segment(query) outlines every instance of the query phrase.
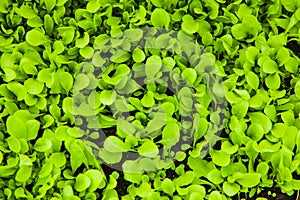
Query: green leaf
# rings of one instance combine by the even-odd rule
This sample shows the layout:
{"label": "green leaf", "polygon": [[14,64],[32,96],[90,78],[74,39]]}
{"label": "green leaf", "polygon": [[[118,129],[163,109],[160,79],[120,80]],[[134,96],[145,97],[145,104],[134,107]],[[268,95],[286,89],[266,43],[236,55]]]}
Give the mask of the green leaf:
{"label": "green leaf", "polygon": [[51,149],[52,145],[52,144],[51,140],[50,140],[46,138],[39,138],[35,144],[34,147],[35,150],[41,152],[45,152]]}
{"label": "green leaf", "polygon": [[284,64],[285,68],[288,72],[295,73],[297,73],[298,69],[298,62],[295,58],[291,57],[290,57],[288,61]]}
{"label": "green leaf", "polygon": [[20,101],[24,99],[27,94],[27,91],[25,87],[21,84],[17,82],[10,82],[9,84],[8,82],[7,88],[11,91],[17,96],[17,100]]}
{"label": "green leaf", "polygon": [[119,163],[120,162],[122,158],[122,154],[121,152],[113,153],[104,149],[100,149],[99,154],[98,152],[98,156],[106,163],[108,164],[112,164]]}
{"label": "green leaf", "polygon": [[28,79],[24,82],[24,85],[27,90],[29,94],[37,95],[41,93],[43,91],[44,85],[44,84],[36,79],[32,78]]}
{"label": "green leaf", "polygon": [[102,104],[106,105],[110,105],[114,103],[116,99],[117,95],[116,91],[112,90],[105,90],[101,92],[100,95],[100,100]]}
{"label": "green leaf", "polygon": [[197,73],[195,69],[189,68],[187,68],[183,70],[182,75],[182,76],[184,79],[185,80],[191,85],[194,85],[192,84],[196,81],[197,77]]}
{"label": "green leaf", "polygon": [[249,106],[249,105],[248,101],[242,101],[240,102],[239,102],[233,105],[232,108],[232,114],[240,119],[244,118],[246,116]]}
{"label": "green leaf", "polygon": [[208,200],[222,200],[222,197],[219,191],[212,191],[209,195]]}
{"label": "green leaf", "polygon": [[172,196],[175,191],[175,187],[173,182],[169,178],[165,178],[162,182],[161,185],[160,185],[163,192]]}
{"label": "green leaf", "polygon": [[94,169],[89,169],[89,170],[85,172],[85,176],[86,174],[91,180],[91,184],[88,190],[90,192],[92,192],[98,189],[99,188],[103,188],[105,185],[105,176],[101,171]]}
{"label": "green leaf", "polygon": [[38,46],[43,44],[47,42],[48,40],[45,35],[38,30],[37,29],[33,29],[29,31],[28,31],[26,35],[26,40],[30,45],[34,46]]}
{"label": "green leaf", "polygon": [[[60,27],[56,30],[58,30],[58,35],[62,37],[62,41],[66,44],[68,44],[72,42],[74,38],[75,34],[75,32],[74,27]],[[84,43],[83,42],[82,40],[77,43],[79,43],[78,45],[80,45],[80,43]]]}
{"label": "green leaf", "polygon": [[125,144],[122,140],[115,136],[109,136],[109,137],[105,139],[104,144],[104,149],[108,151],[113,153],[126,152],[128,149]]}
{"label": "green leaf", "polygon": [[289,150],[293,151],[294,148],[296,144],[298,132],[298,129],[294,126],[289,126],[286,131],[286,135],[285,133],[282,141],[283,145],[289,149]]}
{"label": "green leaf", "polygon": [[9,116],[6,123],[7,128],[7,132],[11,135],[19,139],[22,138],[26,138],[27,131],[26,128],[25,123],[18,117],[13,116]]}
{"label": "green leaf", "polygon": [[275,144],[270,142],[267,140],[262,140],[259,144],[259,146],[258,147],[260,152],[274,152],[278,151],[281,145],[280,142]]}
{"label": "green leaf", "polygon": [[297,81],[294,88],[295,93],[296,97],[300,100],[300,81]]}
{"label": "green leaf", "polygon": [[217,150],[219,151],[215,151],[212,155],[212,160],[216,165],[221,166],[226,166],[230,164],[230,154],[227,153],[222,150]]}
{"label": "green leaf", "polygon": [[279,66],[282,66],[288,62],[290,57],[290,54],[287,48],[283,47],[279,48],[279,49],[277,53],[276,58],[279,62]]}
{"label": "green leaf", "polygon": [[145,59],[145,55],[143,51],[140,49],[139,48],[135,49],[132,53],[132,57],[135,62],[143,62]]}
{"label": "green leaf", "polygon": [[258,76],[254,73],[255,72],[249,71],[246,77],[247,82],[252,89],[257,90],[259,86],[259,80]]}
{"label": "green leaf", "polygon": [[27,19],[33,18],[37,16],[37,14],[33,11],[31,7],[27,5],[22,5],[20,8],[20,12],[21,16]]}
{"label": "green leaf", "polygon": [[231,196],[233,196],[239,192],[240,188],[240,186],[238,184],[234,183],[224,182],[223,185],[223,187],[222,187],[226,195]]}
{"label": "green leaf", "polygon": [[145,69],[146,74],[147,78],[151,80],[151,78],[152,80],[155,76],[160,70],[162,66],[162,61],[160,57],[156,55],[152,55],[154,56],[149,57],[146,62]]}
{"label": "green leaf", "polygon": [[246,187],[250,188],[254,187],[260,183],[260,180],[261,174],[257,173],[247,173],[239,175],[237,179],[236,180],[238,183],[244,187]]}
{"label": "green leaf", "polygon": [[27,131],[27,138],[28,140],[32,140],[36,138],[37,137],[40,126],[40,125],[39,121],[32,119],[34,120],[29,120],[25,122],[25,124]]}
{"label": "green leaf", "polygon": [[100,1],[98,0],[92,0],[88,2],[86,9],[88,12],[93,13],[97,12],[100,8]]}
{"label": "green leaf", "polygon": [[8,0],[3,0],[5,1],[1,1],[0,6],[0,13],[7,13],[8,11],[8,7],[9,5]]}
{"label": "green leaf", "polygon": [[138,149],[139,154],[143,156],[153,158],[157,156],[159,152],[158,148],[154,142],[150,140],[148,140],[142,144]]}
{"label": "green leaf", "polygon": [[265,132],[263,126],[261,124],[257,123],[251,123],[249,127],[248,128],[247,132],[248,136],[250,136],[254,141],[258,141],[261,140],[264,135]]}
{"label": "green leaf", "polygon": [[168,29],[169,28],[170,18],[169,14],[163,9],[159,8],[155,8],[151,15],[150,22],[151,22],[153,26],[160,28],[164,27]]}
{"label": "green leaf", "polygon": [[263,64],[262,68],[265,73],[272,74],[278,72],[278,66],[276,62],[270,59],[266,60]]}
{"label": "green leaf", "polygon": [[194,20],[190,15],[185,15],[183,19],[183,21],[181,25],[182,30],[189,34],[193,34],[198,31],[199,25],[199,23]]}
{"label": "green leaf", "polygon": [[78,91],[79,91],[87,87],[88,86],[90,82],[89,77],[85,74],[81,74],[83,73],[79,74],[75,77],[74,85],[74,89]]}
{"label": "green leaf", "polygon": [[84,48],[85,47],[89,44],[90,38],[89,34],[86,32],[84,32],[84,36],[81,38],[77,39],[75,43],[76,47],[80,48]]}
{"label": "green leaf", "polygon": [[170,147],[178,143],[180,136],[180,128],[178,124],[174,122],[172,123],[168,123],[164,128],[162,132],[162,139],[161,143],[166,146]]}
{"label": "green leaf", "polygon": [[51,11],[56,5],[56,0],[49,0],[45,1],[46,8],[48,12],[52,12]]}
{"label": "green leaf", "polygon": [[144,107],[148,107],[148,108],[153,106],[155,103],[153,92],[149,91],[143,96],[143,99],[142,97],[141,102]]}
{"label": "green leaf", "polygon": [[65,157],[64,153],[58,152],[54,153],[52,153],[49,159],[51,163],[52,162],[56,167],[63,167],[66,163],[67,159],[66,161],[66,155]]}
{"label": "green leaf", "polygon": [[74,187],[76,191],[81,192],[87,189],[91,184],[91,180],[87,175],[83,174],[79,174],[76,178],[76,181]]}
{"label": "green leaf", "polygon": [[279,89],[279,88],[281,84],[281,82],[280,77],[278,73],[273,73],[275,74],[271,74],[267,76],[265,80],[266,86],[270,89],[276,90]]}
{"label": "green leaf", "polygon": [[224,181],[224,177],[223,179],[221,172],[217,169],[213,169],[215,170],[210,171],[207,176],[208,180],[215,184],[219,185],[220,184]]}
{"label": "green leaf", "polygon": [[73,78],[71,74],[67,72],[61,72],[59,78],[60,83],[62,87],[65,91],[67,94],[70,91],[73,86]]}
{"label": "green leaf", "polygon": [[236,24],[232,26],[231,30],[232,34],[236,39],[241,40],[247,37],[247,29],[246,25],[242,24]]}
{"label": "green leaf", "polygon": [[288,125],[289,126],[290,126],[294,125],[295,121],[295,119],[294,112],[291,110],[281,113],[281,117],[284,123]]}
{"label": "green leaf", "polygon": [[235,144],[233,145],[228,141],[227,140],[223,142],[221,146],[221,150],[222,150],[227,153],[229,154],[233,154],[237,152],[239,147],[238,144]]}
{"label": "green leaf", "polygon": [[[259,54],[259,49],[255,47],[251,46],[247,48],[246,52],[246,56],[249,62],[253,64],[254,64],[258,54]],[[248,75],[250,71],[251,72],[250,70],[248,73]]]}
{"label": "green leaf", "polygon": [[122,50],[117,50],[110,58],[111,61],[115,63],[122,63],[130,59],[131,55],[126,51]]}
{"label": "green leaf", "polygon": [[272,123],[270,119],[264,114],[260,112],[256,112],[254,113],[250,113],[248,114],[250,117],[251,122],[254,123],[261,124],[263,126],[264,132],[264,133],[268,133],[272,128]]}
{"label": "green leaf", "polygon": [[136,29],[128,29],[124,31],[124,33],[125,37],[129,39],[131,42],[135,42],[139,41],[143,38],[143,34],[144,34],[142,29],[138,28],[134,28]]}
{"label": "green leaf", "polygon": [[6,139],[6,140],[10,150],[11,150],[16,153],[19,153],[21,150],[21,144],[19,140],[15,137],[13,136],[11,136]]}
{"label": "green leaf", "polygon": [[20,158],[19,169],[16,174],[15,179],[20,182],[25,182],[30,178],[32,170],[32,162],[28,156],[24,155],[19,155]]}

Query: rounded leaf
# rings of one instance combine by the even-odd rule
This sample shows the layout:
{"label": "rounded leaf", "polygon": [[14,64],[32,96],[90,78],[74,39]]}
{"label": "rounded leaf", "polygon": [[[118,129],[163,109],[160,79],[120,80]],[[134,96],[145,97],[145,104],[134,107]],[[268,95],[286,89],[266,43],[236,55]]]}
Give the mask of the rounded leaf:
{"label": "rounded leaf", "polygon": [[47,40],[46,36],[38,30],[36,29],[34,29],[27,32],[26,36],[26,40],[30,45],[34,46],[38,46],[44,44]]}
{"label": "rounded leaf", "polygon": [[225,166],[229,165],[230,161],[230,154],[227,153],[221,150],[217,151],[215,151],[212,156],[212,160],[216,165],[221,166]]}
{"label": "rounded leaf", "polygon": [[87,189],[91,184],[91,180],[87,175],[83,174],[79,174],[76,178],[75,186],[73,187],[77,190],[75,191],[81,192]]}
{"label": "rounded leaf", "polygon": [[150,22],[151,20],[152,25],[154,25],[156,27],[161,28],[163,27],[168,28],[169,26],[170,21],[170,17],[168,13],[163,9],[159,8],[155,8],[151,15]]}

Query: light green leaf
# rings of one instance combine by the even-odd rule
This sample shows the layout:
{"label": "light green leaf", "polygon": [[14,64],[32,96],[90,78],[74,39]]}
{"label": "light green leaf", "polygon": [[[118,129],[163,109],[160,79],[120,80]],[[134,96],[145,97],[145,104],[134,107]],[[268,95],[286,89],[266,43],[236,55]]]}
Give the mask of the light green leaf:
{"label": "light green leaf", "polygon": [[252,123],[257,123],[262,125],[264,130],[264,133],[268,133],[272,128],[272,123],[270,119],[264,114],[260,112],[257,112],[253,113],[249,113],[250,119]]}
{"label": "light green leaf", "polygon": [[224,177],[223,179],[221,172],[217,169],[213,169],[215,170],[210,171],[207,176],[208,180],[215,184],[219,185],[220,184],[224,181]]}
{"label": "light green leaf", "polygon": [[244,118],[246,116],[249,106],[249,105],[248,101],[242,101],[240,102],[239,102],[233,105],[232,108],[232,114],[240,119]]}
{"label": "light green leaf", "polygon": [[45,152],[49,150],[50,148],[51,150],[52,144],[51,140],[50,140],[46,138],[39,138],[35,144],[34,147],[35,150],[41,152]]}
{"label": "light green leaf", "polygon": [[83,48],[88,45],[89,41],[90,41],[90,37],[88,33],[86,32],[84,32],[84,36],[81,38],[77,39],[75,43],[76,45],[76,47],[81,48]]}
{"label": "light green leaf", "polygon": [[25,124],[27,131],[27,138],[28,140],[32,140],[36,138],[37,137],[40,126],[40,125],[39,121],[38,121],[34,119],[30,120],[29,120],[25,122]]}
{"label": "light green leaf", "polygon": [[91,184],[91,180],[87,175],[83,174],[79,174],[76,178],[75,186],[74,187],[76,191],[81,192],[87,189]]}
{"label": "light green leaf", "polygon": [[11,91],[17,96],[17,100],[20,101],[24,99],[27,94],[27,91],[25,87],[21,84],[17,82],[10,82],[9,84],[8,82],[7,88]]}
{"label": "light green leaf", "polygon": [[296,97],[300,100],[300,81],[297,81],[295,85],[295,88],[294,89]]}
{"label": "light green leaf", "polygon": [[145,60],[145,56],[144,52],[140,49],[135,49],[132,53],[132,57],[135,62],[143,62]]}
{"label": "light green leaf", "polygon": [[26,35],[26,40],[30,45],[34,46],[38,46],[43,44],[48,41],[48,40],[44,34],[38,30],[37,29],[33,29],[33,30],[28,31]]}
{"label": "light green leaf", "polygon": [[116,99],[117,95],[116,91],[112,90],[105,90],[101,92],[100,95],[100,100],[102,104],[106,105],[110,105],[114,103]]}
{"label": "light green leaf", "polygon": [[46,0],[45,2],[46,8],[48,12],[52,12],[51,11],[56,5],[56,0]]}
{"label": "light green leaf", "polygon": [[249,127],[248,128],[247,132],[248,136],[250,136],[254,141],[258,141],[261,140],[264,135],[265,132],[263,126],[261,124],[257,123],[251,123]]}
{"label": "light green leaf", "polygon": [[37,14],[33,11],[31,7],[27,5],[22,5],[20,9],[20,12],[21,16],[27,19],[33,18],[37,16]]}
{"label": "light green leaf", "polygon": [[153,26],[160,28],[165,27],[165,28],[169,28],[170,18],[169,14],[163,9],[159,8],[155,8],[151,15],[151,16],[150,20]]}
{"label": "light green leaf", "polygon": [[44,84],[36,79],[32,78],[28,79],[24,82],[24,85],[27,90],[29,94],[37,95],[41,93],[43,91],[44,85]]}
{"label": "light green leaf", "polygon": [[78,74],[75,79],[74,85],[74,89],[78,91],[79,91],[87,87],[88,86],[90,81],[88,76],[85,74],[81,74],[83,73],[79,74]]}
{"label": "light green leaf", "polygon": [[191,85],[193,85],[194,81],[195,82],[197,78],[197,73],[195,69],[191,68],[188,68],[184,69],[182,73],[182,77]]}
{"label": "light green leaf", "polygon": [[186,16],[183,17],[185,17],[181,25],[182,30],[189,34],[194,34],[196,31],[197,33],[197,31],[199,27],[199,23],[197,22],[191,17],[186,18]]}
{"label": "light green leaf", "polygon": [[145,69],[146,74],[147,78],[151,80],[151,78],[152,80],[155,76],[160,70],[162,66],[162,61],[160,57],[156,55],[152,55],[154,56],[149,57],[146,62]]}
{"label": "light green leaf", "polygon": [[19,139],[22,138],[26,138],[27,132],[25,124],[19,117],[11,116],[9,116],[6,123],[7,128],[7,132],[11,135]]}
{"label": "light green leaf", "polygon": [[173,122],[174,123],[168,123],[164,128],[162,134],[162,139],[161,143],[166,146],[170,147],[174,145],[179,141],[180,135],[180,128],[178,124]]}
{"label": "light green leaf", "polygon": [[223,187],[222,187],[226,195],[231,196],[233,196],[239,192],[240,188],[240,187],[238,184],[234,183],[230,183],[226,181],[226,182],[223,183]]}
{"label": "light green leaf", "polygon": [[263,63],[263,64],[262,68],[265,73],[272,74],[276,72],[278,72],[278,66],[276,62],[270,59],[269,59],[267,60]]}
{"label": "light green leaf", "polygon": [[260,180],[261,174],[257,173],[247,173],[239,175],[237,179],[236,180],[238,183],[244,187],[246,187],[250,188],[254,187],[260,183]]}
{"label": "light green leaf", "polygon": [[104,149],[108,151],[113,153],[126,152],[128,149],[125,144],[122,140],[115,136],[109,136],[109,137],[105,139],[104,144]]}
{"label": "light green leaf", "polygon": [[280,87],[281,83],[280,77],[278,73],[273,73],[275,74],[271,74],[267,76],[265,80],[266,86],[270,89],[276,90]]}
{"label": "light green leaf", "polygon": [[122,63],[130,59],[131,55],[126,51],[122,50],[117,50],[110,58],[111,61],[115,63]]}
{"label": "light green leaf", "polygon": [[259,84],[259,80],[258,76],[254,73],[255,72],[249,71],[246,77],[247,82],[251,88],[255,89],[256,91],[258,88]]}
{"label": "light green leaf", "polygon": [[175,187],[173,182],[169,178],[165,178],[162,182],[161,184],[161,188],[163,192],[172,196],[175,191]]}
{"label": "light green leaf", "polygon": [[142,97],[141,102],[144,107],[148,107],[148,108],[153,106],[155,103],[153,92],[149,91],[143,96],[143,99]]}
{"label": "light green leaf", "polygon": [[89,170],[85,172],[85,176],[86,174],[91,180],[91,184],[88,190],[90,192],[92,192],[98,189],[99,188],[103,188],[105,185],[105,175],[99,170],[93,169],[89,169]]}
{"label": "light green leaf", "polygon": [[19,140],[17,140],[19,139],[13,136],[11,136],[6,139],[6,140],[10,150],[11,150],[16,153],[19,153],[21,149],[21,144]]}
{"label": "light green leaf", "polygon": [[98,155],[105,163],[110,164],[114,164],[120,162],[122,158],[122,154],[121,152],[113,153],[104,149],[100,149],[99,153],[98,154]]}
{"label": "light green leaf", "polygon": [[64,153],[58,152],[54,153],[52,153],[49,159],[56,167],[63,167],[66,163],[67,159],[66,161],[66,155],[65,157]]}
{"label": "light green leaf", "polygon": [[88,2],[86,9],[88,12],[93,13],[97,12],[100,8],[100,1],[98,0],[92,0]]}
{"label": "light green leaf", "polygon": [[157,156],[159,152],[158,149],[158,148],[154,142],[150,140],[148,140],[142,144],[138,149],[139,154],[143,156],[153,158]]}
{"label": "light green leaf", "polygon": [[227,153],[222,150],[217,150],[219,151],[215,151],[212,155],[212,160],[216,165],[221,166],[226,166],[230,164],[230,154]]}

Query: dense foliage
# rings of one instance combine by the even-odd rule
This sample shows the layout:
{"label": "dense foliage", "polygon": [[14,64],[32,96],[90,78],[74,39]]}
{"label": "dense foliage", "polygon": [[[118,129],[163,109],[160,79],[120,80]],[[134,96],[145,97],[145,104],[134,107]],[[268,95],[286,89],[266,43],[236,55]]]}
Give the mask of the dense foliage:
{"label": "dense foliage", "polygon": [[89,0],[0,0],[0,78],[0,199],[129,199],[164,199],[215,200],[238,199],[242,194],[249,198],[266,199],[258,195],[263,191],[268,191],[269,199],[275,197],[274,188],[290,196],[295,195],[300,189],[300,76],[299,68],[300,16],[300,0],[150,0]]}

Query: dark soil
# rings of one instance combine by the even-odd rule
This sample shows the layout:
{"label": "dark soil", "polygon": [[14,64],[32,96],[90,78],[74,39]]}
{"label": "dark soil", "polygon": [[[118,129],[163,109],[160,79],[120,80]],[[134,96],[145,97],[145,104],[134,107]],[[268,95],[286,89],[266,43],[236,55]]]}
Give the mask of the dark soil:
{"label": "dark soil", "polygon": [[300,46],[296,41],[292,41],[287,44],[287,48],[288,48],[294,52],[294,54],[300,58]]}
{"label": "dark soil", "polygon": [[112,174],[115,170],[116,171],[119,173],[119,177],[117,181],[117,185],[115,189],[117,192],[120,198],[128,193],[127,190],[128,186],[132,184],[131,183],[125,180],[124,177],[123,172],[121,171],[119,171],[105,164],[101,165],[102,169],[103,169],[105,176],[106,174],[107,179],[111,173]]}

